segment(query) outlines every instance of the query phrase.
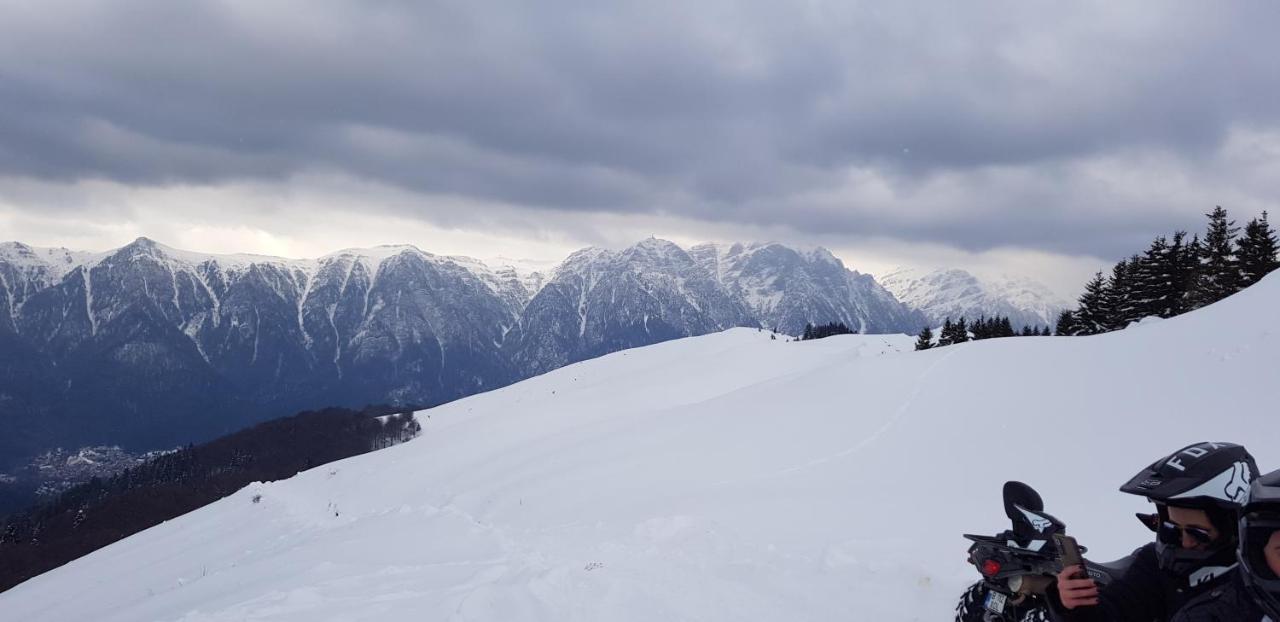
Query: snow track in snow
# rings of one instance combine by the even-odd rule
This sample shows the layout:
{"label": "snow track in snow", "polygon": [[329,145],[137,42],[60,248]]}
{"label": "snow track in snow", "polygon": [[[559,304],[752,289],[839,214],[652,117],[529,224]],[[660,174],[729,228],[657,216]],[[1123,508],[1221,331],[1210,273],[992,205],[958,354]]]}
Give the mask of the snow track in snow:
{"label": "snow track in snow", "polygon": [[901,403],[891,416],[887,418],[881,426],[852,446],[836,453],[812,460],[800,465],[784,469],[778,472],[779,475],[789,475],[804,470],[813,468],[851,455],[864,449],[880,439],[884,434],[906,415],[911,408],[921,391],[930,379],[936,368],[956,354],[961,349],[953,348],[948,351],[932,353],[938,357],[920,375],[910,393]]}

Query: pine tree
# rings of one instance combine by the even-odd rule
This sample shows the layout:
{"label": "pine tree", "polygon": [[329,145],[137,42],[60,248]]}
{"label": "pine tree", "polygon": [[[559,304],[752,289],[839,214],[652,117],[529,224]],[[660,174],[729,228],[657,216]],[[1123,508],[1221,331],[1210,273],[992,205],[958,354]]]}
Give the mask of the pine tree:
{"label": "pine tree", "polygon": [[1122,260],[1114,266],[1106,288],[1107,299],[1105,305],[1107,312],[1106,330],[1112,330],[1121,329],[1138,318],[1137,304],[1136,275],[1139,265],[1139,258],[1135,256],[1131,259]]}
{"label": "pine tree", "polygon": [[1158,236],[1151,244],[1141,259],[1136,288],[1139,293],[1137,308],[1139,318],[1148,316],[1171,317],[1179,305],[1177,301],[1180,295],[1175,274],[1177,267],[1176,257],[1182,253],[1182,245],[1181,236],[1175,239],[1176,247],[1170,244],[1164,236]]}
{"label": "pine tree", "polygon": [[1071,310],[1063,309],[1059,315],[1056,324],[1056,334],[1059,336],[1075,336],[1077,332],[1075,313]]}
{"label": "pine tree", "polygon": [[1052,336],[1051,334],[1050,327],[1047,325],[1042,328],[1040,335],[1041,336]]}
{"label": "pine tree", "polygon": [[1199,262],[1202,250],[1198,235],[1193,236],[1190,242],[1184,243],[1186,233],[1180,231],[1174,233],[1174,240],[1172,274],[1174,297],[1171,306],[1174,316],[1193,309],[1193,298],[1199,276]]}
{"label": "pine tree", "polygon": [[954,326],[949,316],[947,317],[941,330],[939,335],[938,346],[946,346],[954,343]]}
{"label": "pine tree", "polygon": [[973,340],[980,340],[992,337],[989,321],[984,316],[980,316],[978,320],[972,322],[968,328]]}
{"label": "pine tree", "polygon": [[1105,305],[1106,297],[1106,283],[1100,270],[1095,276],[1085,287],[1085,291],[1079,299],[1079,307],[1074,314],[1074,334],[1083,335],[1091,335],[1105,332],[1108,321]]}
{"label": "pine tree", "polygon": [[963,343],[971,340],[965,318],[961,317],[958,322],[954,326],[955,334],[954,339],[954,343]]}
{"label": "pine tree", "polygon": [[813,339],[813,335],[814,329],[810,323],[806,323],[801,339],[802,340],[809,340]]}
{"label": "pine tree", "polygon": [[1182,283],[1184,279],[1182,271],[1186,269],[1184,258],[1186,251],[1185,237],[1187,232],[1176,230],[1166,248],[1161,263],[1161,276],[1160,286],[1158,291],[1160,303],[1158,310],[1158,316],[1166,318],[1176,316],[1184,311],[1184,306],[1182,302]]}
{"label": "pine tree", "polygon": [[1252,219],[1244,229],[1244,234],[1237,242],[1237,255],[1239,262],[1239,287],[1243,288],[1252,285],[1280,266],[1280,260],[1277,256],[1277,238],[1268,221],[1268,213],[1264,211],[1260,219]]}
{"label": "pine tree", "polygon": [[933,331],[926,325],[920,332],[915,347],[915,351],[926,350],[935,347],[933,343]]}
{"label": "pine tree", "polygon": [[[991,318],[987,318],[983,320],[982,330],[984,339],[998,338],[1002,336],[999,315]],[[974,339],[977,339],[977,324],[970,326],[970,332],[974,334]]]}
{"label": "pine tree", "polygon": [[1131,322],[1156,314],[1155,309],[1159,304],[1153,299],[1158,295],[1156,286],[1161,268],[1157,265],[1164,248],[1167,244],[1164,237],[1157,237],[1143,254],[1134,256],[1130,263],[1130,267],[1132,283],[1131,314],[1127,319]]}
{"label": "pine tree", "polygon": [[1240,228],[1234,226],[1234,221],[1227,220],[1227,212],[1221,206],[1217,206],[1214,211],[1205,215],[1210,219],[1201,250],[1200,273],[1196,304],[1197,308],[1219,301],[1239,290],[1239,272],[1233,246],[1234,238]]}

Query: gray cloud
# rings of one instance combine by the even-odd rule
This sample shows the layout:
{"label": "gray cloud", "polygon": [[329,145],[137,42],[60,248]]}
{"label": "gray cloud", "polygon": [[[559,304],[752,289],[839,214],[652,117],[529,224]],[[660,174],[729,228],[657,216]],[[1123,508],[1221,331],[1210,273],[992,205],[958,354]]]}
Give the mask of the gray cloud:
{"label": "gray cloud", "polygon": [[[117,3],[0,4],[0,176],[58,181],[103,178],[136,185],[270,181],[328,172],[360,177],[426,194],[472,197],[548,212],[670,213],[704,220],[790,226],[800,231],[935,240],[978,251],[1009,244],[1069,253],[1120,254],[1171,226],[1195,226],[1209,202],[1235,201],[1248,210],[1275,200],[1261,176],[1238,177],[1226,162],[1271,169],[1276,154],[1228,152],[1233,131],[1272,137],[1280,114],[1280,76],[1271,52],[1280,15],[1264,0],[1221,6],[1038,2],[923,3],[629,2],[302,2],[245,3],[126,0]],[[1190,179],[1185,195],[1167,196],[1165,179],[1170,173]],[[1097,175],[1099,163],[1134,171],[1130,177]],[[429,210],[406,205],[401,213],[429,217]]]}

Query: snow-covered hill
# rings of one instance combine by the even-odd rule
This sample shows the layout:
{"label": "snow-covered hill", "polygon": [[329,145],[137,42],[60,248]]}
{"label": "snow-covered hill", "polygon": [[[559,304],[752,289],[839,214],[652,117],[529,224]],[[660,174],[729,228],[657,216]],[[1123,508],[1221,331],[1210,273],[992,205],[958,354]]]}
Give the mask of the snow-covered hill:
{"label": "snow-covered hill", "polygon": [[1273,317],[1280,306],[1280,273],[1216,305],[1176,318],[1100,336],[989,340],[912,353],[909,337],[846,336],[792,344],[746,328],[617,353],[420,413],[424,434],[414,442],[315,469],[285,481],[251,486],[215,504],[127,539],[0,595],[0,619],[61,621],[404,620],[947,620],[958,592],[977,575],[965,564],[963,532],[992,532],[1005,526],[998,490],[1007,478],[1030,482],[1096,558],[1116,558],[1152,536],[1131,517],[1145,503],[1115,490],[1132,473],[1173,448],[1204,439],[1245,441],[1266,470],[1279,466],[1280,340]]}
{"label": "snow-covered hill", "polygon": [[996,279],[981,279],[966,271],[958,269],[942,269],[923,271],[910,268],[899,268],[879,277],[880,283],[903,303],[924,313],[933,326],[941,326],[946,318],[957,320],[962,317],[972,321],[982,317],[1008,317],[1015,330],[1025,326],[1054,326],[1059,312],[1070,305],[1040,283],[1024,277],[1004,277]]}

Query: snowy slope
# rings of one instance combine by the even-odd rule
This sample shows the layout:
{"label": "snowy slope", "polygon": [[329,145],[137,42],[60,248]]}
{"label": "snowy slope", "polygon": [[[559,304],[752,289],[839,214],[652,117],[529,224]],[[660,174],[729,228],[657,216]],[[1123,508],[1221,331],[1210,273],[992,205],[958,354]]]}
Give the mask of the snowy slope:
{"label": "snowy slope", "polygon": [[45,248],[33,247],[17,242],[0,242],[0,314],[0,329],[16,332],[19,315],[23,305],[36,293],[55,284],[79,265],[100,259],[100,255],[73,251],[63,248]]}
{"label": "snowy slope", "polygon": [[56,282],[77,266],[100,259],[105,254],[74,251],[63,248],[51,248],[33,247],[17,242],[0,242],[0,259],[17,269],[41,274],[41,278],[48,283]]}
{"label": "snowy slope", "polygon": [[849,336],[791,344],[746,328],[621,352],[420,413],[425,432],[411,443],[311,470],[287,481],[256,485],[0,594],[0,620],[100,621],[363,620],[948,620],[957,593],[976,576],[965,564],[963,532],[992,532],[1005,526],[998,490],[1008,477],[1030,482],[1097,558],[1116,557],[1151,537],[1132,517],[1145,503],[1115,491],[1133,472],[1171,449],[1201,439],[1245,441],[1266,470],[1279,466],[1280,344],[1273,320],[1280,303],[1280,273],[1248,290],[1193,314],[1101,336],[990,340],[913,353],[907,337]]}

